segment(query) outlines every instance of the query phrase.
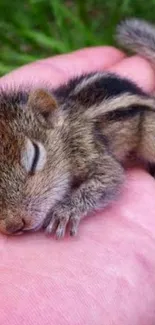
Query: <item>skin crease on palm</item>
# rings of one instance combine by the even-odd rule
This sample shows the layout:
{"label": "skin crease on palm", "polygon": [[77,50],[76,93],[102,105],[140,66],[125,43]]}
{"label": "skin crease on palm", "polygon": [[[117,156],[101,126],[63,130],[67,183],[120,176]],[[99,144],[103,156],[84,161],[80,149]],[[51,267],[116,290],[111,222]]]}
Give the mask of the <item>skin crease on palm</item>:
{"label": "skin crease on palm", "polygon": [[[102,213],[87,218],[81,222],[78,236],[74,238],[67,237],[61,241],[57,241],[53,238],[39,233],[19,237],[12,237],[0,236],[0,324],[10,325],[29,325],[33,324],[42,325],[50,324],[55,325],[149,325],[155,324],[155,201],[155,180],[144,170],[137,167],[126,171],[127,177],[120,199]],[[149,92],[153,91],[155,83],[155,75],[149,63],[137,56],[127,57],[119,50],[109,47],[99,47],[95,48],[85,49],[69,54],[55,57],[40,61],[21,68],[0,79],[0,85],[7,87],[14,85],[32,83],[40,85],[51,83],[57,85],[74,75],[95,70],[109,70],[130,78],[135,81],[144,89]]]}

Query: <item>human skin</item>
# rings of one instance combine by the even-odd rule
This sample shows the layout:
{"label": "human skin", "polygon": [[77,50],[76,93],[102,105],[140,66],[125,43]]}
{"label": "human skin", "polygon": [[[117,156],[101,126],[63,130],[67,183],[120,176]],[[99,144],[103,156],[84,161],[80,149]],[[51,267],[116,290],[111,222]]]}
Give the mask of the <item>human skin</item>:
{"label": "human skin", "polygon": [[[127,177],[119,200],[99,214],[86,218],[81,222],[78,236],[74,238],[67,237],[61,241],[57,241],[52,237],[48,237],[43,233],[38,233],[15,237],[0,236],[0,324],[10,325],[29,325],[33,324],[42,325],[149,325],[155,324],[155,202],[154,198],[155,188],[155,181],[145,170],[137,166],[125,172]],[[106,70],[116,72],[131,79],[148,92],[153,91],[155,83],[155,75],[149,63],[137,56],[127,57],[121,52],[114,48],[108,47],[97,47],[95,48],[85,49],[69,54],[46,59],[23,67],[0,79],[0,85],[4,87],[30,83],[41,85],[49,84],[58,85],[74,75],[97,70]]]}

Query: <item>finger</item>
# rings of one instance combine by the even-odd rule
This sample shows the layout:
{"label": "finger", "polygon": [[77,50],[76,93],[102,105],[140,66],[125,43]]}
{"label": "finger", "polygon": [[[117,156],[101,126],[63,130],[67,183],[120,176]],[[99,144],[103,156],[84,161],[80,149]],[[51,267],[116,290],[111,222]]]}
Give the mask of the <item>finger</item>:
{"label": "finger", "polygon": [[0,85],[4,86],[9,85],[15,85],[15,86],[31,84],[40,85],[44,85],[48,83],[51,85],[55,86],[65,81],[72,76],[78,75],[85,72],[89,72],[93,71],[102,70],[111,66],[122,60],[124,54],[118,50],[112,47],[93,47],[95,48],[84,49],[74,52],[70,54],[61,55],[51,58],[38,61],[24,66],[12,72],[5,76],[0,79]]}
{"label": "finger", "polygon": [[119,62],[125,57],[125,54],[117,49],[112,47],[104,46],[106,47],[95,47],[83,49],[78,50],[72,53],[64,55],[56,56],[55,57],[40,61],[40,63],[46,63],[54,65],[54,66],[60,68],[60,66],[62,71],[63,69],[64,74],[68,76],[69,77],[75,75],[81,75],[81,74],[86,72],[106,69]]}
{"label": "finger", "polygon": [[107,70],[117,73],[122,76],[125,77],[129,78],[145,90],[145,91],[150,92],[154,90],[155,84],[155,74],[149,62],[138,56],[131,56],[133,57],[124,58],[121,62],[117,63],[114,65],[109,69]]}

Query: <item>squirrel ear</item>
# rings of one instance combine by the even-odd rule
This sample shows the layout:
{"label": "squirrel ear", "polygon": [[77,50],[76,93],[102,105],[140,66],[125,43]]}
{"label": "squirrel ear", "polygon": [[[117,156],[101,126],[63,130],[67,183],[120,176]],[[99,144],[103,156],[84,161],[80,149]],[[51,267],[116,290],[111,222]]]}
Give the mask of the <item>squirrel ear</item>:
{"label": "squirrel ear", "polygon": [[52,127],[56,124],[57,124],[58,115],[57,110],[58,110],[58,106],[56,100],[53,95],[47,92],[46,90],[42,89],[38,89],[33,91],[29,94],[27,105],[34,112],[37,118],[42,124],[43,126],[51,128]]}

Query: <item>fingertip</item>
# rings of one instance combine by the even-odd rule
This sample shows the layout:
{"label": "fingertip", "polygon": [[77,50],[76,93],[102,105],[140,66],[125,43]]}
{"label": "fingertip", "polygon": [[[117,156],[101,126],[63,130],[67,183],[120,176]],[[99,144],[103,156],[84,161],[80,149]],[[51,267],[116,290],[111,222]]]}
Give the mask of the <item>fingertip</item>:
{"label": "fingertip", "polygon": [[123,77],[129,78],[137,84],[143,89],[148,92],[150,92],[154,90],[155,80],[155,75],[153,69],[148,61],[136,55],[134,56],[125,58],[118,63],[117,63],[108,70],[115,73],[117,73]]}
{"label": "fingertip", "polygon": [[81,69],[86,71],[91,70],[104,70],[104,69],[112,66],[119,63],[125,56],[125,54],[116,48],[115,48],[111,46],[100,46],[96,47],[92,47],[78,50],[71,54],[73,61],[77,56],[77,59],[81,65]]}

